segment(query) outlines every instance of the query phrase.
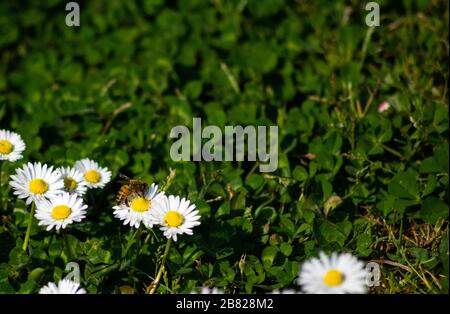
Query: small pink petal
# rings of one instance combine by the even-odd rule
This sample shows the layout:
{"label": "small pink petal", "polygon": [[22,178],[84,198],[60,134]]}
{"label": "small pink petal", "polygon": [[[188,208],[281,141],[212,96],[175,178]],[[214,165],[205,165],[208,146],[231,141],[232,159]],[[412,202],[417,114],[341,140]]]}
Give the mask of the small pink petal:
{"label": "small pink petal", "polygon": [[378,106],[378,112],[380,112],[380,113],[385,111],[389,109],[390,108],[390,104],[386,101],[381,102]]}

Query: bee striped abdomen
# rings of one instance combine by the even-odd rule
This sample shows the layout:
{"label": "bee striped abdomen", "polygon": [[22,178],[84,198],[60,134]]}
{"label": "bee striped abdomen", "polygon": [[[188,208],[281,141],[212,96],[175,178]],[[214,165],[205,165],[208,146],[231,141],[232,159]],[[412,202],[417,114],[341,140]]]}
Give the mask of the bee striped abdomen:
{"label": "bee striped abdomen", "polygon": [[130,189],[128,185],[123,185],[118,192],[116,198],[116,203],[119,205],[125,203],[125,202],[130,194]]}

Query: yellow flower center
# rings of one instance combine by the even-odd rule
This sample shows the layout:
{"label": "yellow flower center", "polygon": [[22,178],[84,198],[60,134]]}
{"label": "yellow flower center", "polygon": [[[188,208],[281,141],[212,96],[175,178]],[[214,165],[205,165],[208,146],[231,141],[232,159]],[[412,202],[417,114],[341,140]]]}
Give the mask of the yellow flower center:
{"label": "yellow flower center", "polygon": [[13,150],[14,147],[11,142],[10,142],[6,140],[0,140],[0,153],[5,155],[10,154]]}
{"label": "yellow flower center", "polygon": [[344,280],[344,275],[339,271],[334,269],[330,269],[325,275],[324,279],[324,283],[329,286],[338,286],[342,284]]}
{"label": "yellow flower center", "polygon": [[85,179],[90,183],[95,184],[99,182],[100,182],[101,177],[100,173],[95,170],[90,170],[85,173]]}
{"label": "yellow flower center", "polygon": [[181,225],[183,223],[184,219],[182,215],[179,212],[175,211],[168,211],[165,216],[165,221],[169,227],[177,227]]}
{"label": "yellow flower center", "polygon": [[48,191],[48,185],[44,180],[40,179],[34,179],[30,181],[29,185],[29,189],[31,193],[36,194],[43,194]]}
{"label": "yellow flower center", "polygon": [[76,189],[78,186],[77,182],[72,178],[67,177],[65,178],[64,179],[64,183],[65,189],[72,191]]}
{"label": "yellow flower center", "polygon": [[133,200],[130,207],[131,207],[132,210],[136,212],[143,212],[147,211],[150,207],[151,201],[142,197],[138,197]]}
{"label": "yellow flower center", "polygon": [[68,218],[69,216],[72,212],[71,208],[65,205],[58,205],[60,206],[55,206],[52,211],[52,217],[56,220],[62,220]]}

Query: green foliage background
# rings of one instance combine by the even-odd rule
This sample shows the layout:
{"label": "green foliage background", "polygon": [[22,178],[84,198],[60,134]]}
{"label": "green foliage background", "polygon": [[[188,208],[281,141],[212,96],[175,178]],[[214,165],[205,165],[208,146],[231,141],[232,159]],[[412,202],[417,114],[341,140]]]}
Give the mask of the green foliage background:
{"label": "green foliage background", "polygon": [[[320,251],[350,251],[366,261],[375,260],[382,264],[381,286],[370,289],[374,293],[432,293],[448,291],[448,1],[377,1],[381,8],[381,26],[371,29],[365,25],[364,1],[215,0],[165,1],[81,1],[81,28],[65,26],[65,1],[0,1],[0,127],[21,133],[27,145],[24,161],[4,165],[3,180],[25,161],[40,161],[62,166],[88,156],[111,170],[163,184],[172,168],[177,172],[168,192],[183,195],[194,201],[202,214],[202,225],[194,229],[194,236],[182,236],[172,250],[168,267],[158,293],[184,293],[202,285],[219,286],[232,293],[263,293],[279,287],[294,287],[300,262]],[[33,293],[49,281],[64,277],[66,263],[73,259],[81,265],[82,285],[92,293],[141,293],[155,275],[155,262],[164,241],[160,232],[143,243],[151,233],[144,231],[139,244],[131,239],[130,231],[111,215],[117,185],[115,181],[102,191],[91,191],[88,196],[89,212],[87,220],[68,229],[68,245],[64,246],[62,236],[33,225],[30,249],[27,253],[21,250],[29,210],[22,201],[16,200],[5,185],[2,189],[0,236],[0,293]],[[263,175],[249,162],[175,162],[170,159],[170,128],[180,124],[191,126],[193,117],[202,117],[205,125],[278,125],[280,141],[279,170]],[[376,105],[386,99],[392,106],[387,112],[379,113]]]}

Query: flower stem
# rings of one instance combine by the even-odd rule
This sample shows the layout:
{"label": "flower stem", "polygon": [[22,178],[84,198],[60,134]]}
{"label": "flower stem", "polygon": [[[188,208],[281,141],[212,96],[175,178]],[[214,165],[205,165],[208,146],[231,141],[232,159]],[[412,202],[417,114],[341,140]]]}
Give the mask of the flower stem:
{"label": "flower stem", "polygon": [[35,211],[35,204],[33,201],[29,217],[29,220],[27,229],[24,241],[22,248],[25,252],[27,250],[30,236],[34,213]]}
{"label": "flower stem", "polygon": [[138,233],[140,228],[137,228],[133,234],[133,229],[130,229],[130,235],[126,245],[125,250],[122,250],[122,258],[125,258],[129,250],[134,243],[134,241]]}
{"label": "flower stem", "polygon": [[141,245],[142,230],[142,226],[139,226],[137,230],[134,234],[133,237],[136,237],[136,253],[135,257],[133,261],[133,266],[130,271],[129,274],[129,280],[132,281],[138,258],[139,258],[142,246]]}
{"label": "flower stem", "polygon": [[3,195],[4,197],[3,188],[3,166],[4,162],[2,161],[0,161],[0,210],[4,209],[3,208]]}
{"label": "flower stem", "polygon": [[173,181],[176,175],[176,170],[172,169],[171,168],[168,176],[167,176],[165,185],[164,186],[162,189],[162,191],[167,191],[168,187],[169,188]]}
{"label": "flower stem", "polygon": [[165,262],[169,252],[171,243],[171,239],[169,238],[166,244],[166,246],[162,260],[160,268],[155,279],[150,285],[147,289],[147,294],[154,294],[157,288],[161,278],[163,271],[164,273],[165,266]]}

